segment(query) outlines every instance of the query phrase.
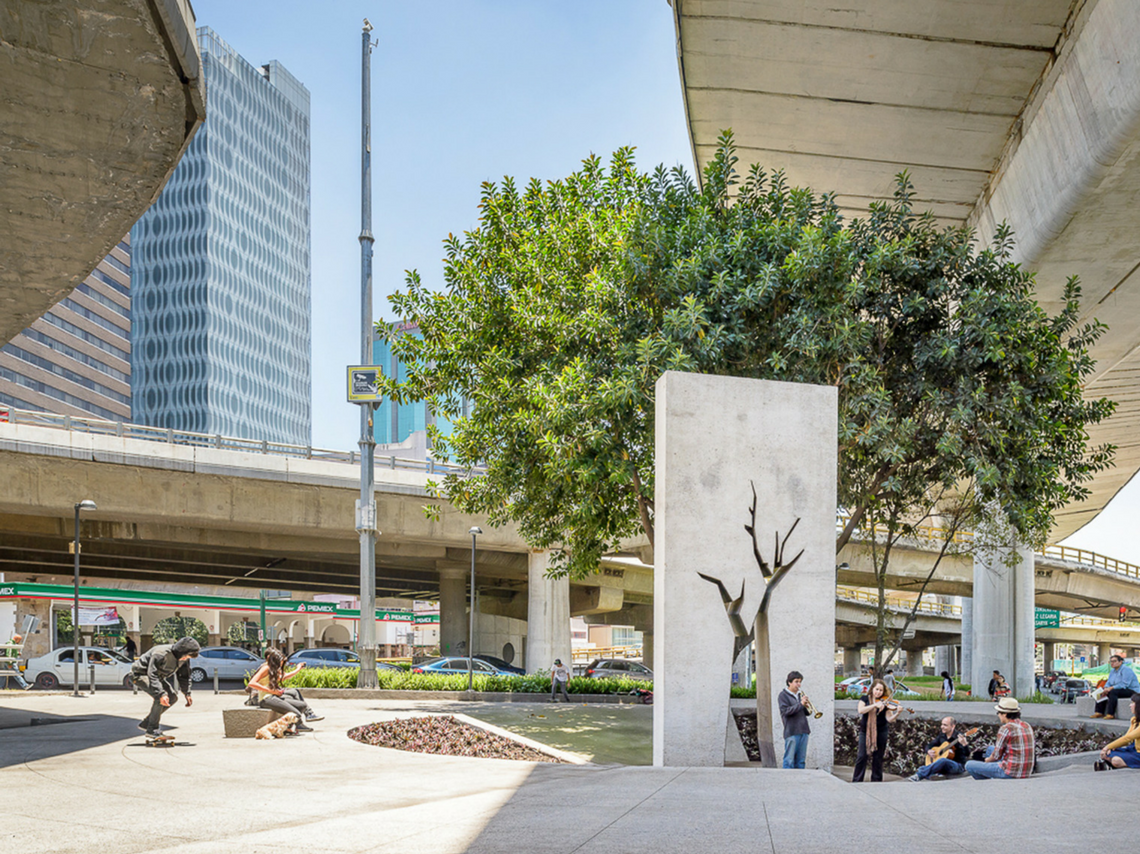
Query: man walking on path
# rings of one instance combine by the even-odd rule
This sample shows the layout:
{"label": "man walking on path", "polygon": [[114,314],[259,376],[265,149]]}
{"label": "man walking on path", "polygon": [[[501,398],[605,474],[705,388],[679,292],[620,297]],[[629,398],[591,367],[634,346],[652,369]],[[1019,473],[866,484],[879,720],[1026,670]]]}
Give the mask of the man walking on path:
{"label": "man walking on path", "polygon": [[565,702],[569,702],[567,686],[570,675],[568,668],[562,663],[560,659],[555,659],[552,669],[551,702],[556,702],[556,691],[560,690]]}
{"label": "man walking on path", "polygon": [[200,648],[197,641],[189,637],[184,637],[174,643],[155,646],[143,654],[132,666],[132,678],[136,685],[152,697],[151,712],[137,725],[149,736],[156,736],[159,732],[160,718],[167,708],[176,703],[179,689],[184,694],[187,707],[192,706],[189,659],[197,656]]}

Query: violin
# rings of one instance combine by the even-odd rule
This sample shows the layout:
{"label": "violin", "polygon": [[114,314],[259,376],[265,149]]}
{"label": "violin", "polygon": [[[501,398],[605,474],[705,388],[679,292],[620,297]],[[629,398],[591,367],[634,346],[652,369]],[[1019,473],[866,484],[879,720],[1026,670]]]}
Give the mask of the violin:
{"label": "violin", "polygon": [[900,702],[891,699],[885,700],[885,711],[892,711],[914,713],[914,709],[909,707],[902,706]]}

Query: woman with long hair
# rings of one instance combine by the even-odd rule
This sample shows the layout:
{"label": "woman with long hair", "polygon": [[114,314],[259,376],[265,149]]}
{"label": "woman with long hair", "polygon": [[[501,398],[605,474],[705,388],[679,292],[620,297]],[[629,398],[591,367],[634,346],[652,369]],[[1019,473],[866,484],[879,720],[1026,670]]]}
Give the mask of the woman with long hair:
{"label": "woman with long hair", "polygon": [[949,672],[944,670],[940,674],[943,680],[942,687],[942,693],[945,700],[950,701],[954,700],[954,687],[953,680]]}
{"label": "woman with long hair", "polygon": [[276,711],[283,714],[293,711],[297,716],[296,730],[301,731],[312,731],[311,727],[305,725],[304,721],[313,721],[322,719],[307,703],[296,688],[282,688],[282,683],[303,669],[306,664],[300,663],[291,671],[284,673],[285,656],[278,649],[270,649],[266,655],[266,661],[248,682],[248,690],[258,692],[259,697],[258,706]]}
{"label": "woman with long hair", "polygon": [[859,715],[858,749],[852,782],[863,782],[869,755],[871,760],[871,782],[881,782],[883,778],[883,764],[889,733],[889,723],[897,719],[900,709],[888,707],[890,693],[883,679],[875,678],[867,693],[860,698],[857,711]]}

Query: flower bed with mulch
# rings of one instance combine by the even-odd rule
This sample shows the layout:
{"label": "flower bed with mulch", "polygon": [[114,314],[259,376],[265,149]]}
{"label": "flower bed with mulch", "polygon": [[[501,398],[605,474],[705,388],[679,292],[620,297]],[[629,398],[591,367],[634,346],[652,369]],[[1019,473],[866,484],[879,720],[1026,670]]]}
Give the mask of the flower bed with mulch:
{"label": "flower bed with mulch", "polygon": [[[913,773],[917,764],[921,764],[926,746],[940,736],[940,721],[903,717],[891,724],[884,771],[904,776]],[[1099,750],[1112,737],[1095,731],[1034,726],[1037,758],[1071,754]],[[844,715],[836,717],[834,748],[834,761],[836,765],[854,765],[857,752],[857,721],[854,715]],[[756,714],[735,714],[745,749],[751,761],[760,761],[756,732]],[[977,734],[971,738],[971,746],[979,750],[995,742],[998,728],[997,724],[981,724]],[[976,725],[959,725],[963,731],[971,729]]]}
{"label": "flower bed with mulch", "polygon": [[407,751],[443,755],[558,763],[559,759],[509,739],[461,722],[450,716],[430,716],[363,725],[347,732],[349,737],[362,743]]}

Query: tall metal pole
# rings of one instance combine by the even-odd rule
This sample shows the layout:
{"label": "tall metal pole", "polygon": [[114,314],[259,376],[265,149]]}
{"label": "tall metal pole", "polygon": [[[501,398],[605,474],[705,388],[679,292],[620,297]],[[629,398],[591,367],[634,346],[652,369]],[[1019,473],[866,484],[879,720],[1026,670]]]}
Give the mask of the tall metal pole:
{"label": "tall metal pole", "polygon": [[79,697],[79,587],[80,561],[80,513],[81,505],[77,503],[74,509],[75,518],[74,523],[74,594],[72,628],[73,634],[73,697]]}
{"label": "tall metal pole", "polygon": [[468,692],[473,691],[473,664],[474,648],[473,643],[476,612],[475,589],[475,568],[477,535],[483,533],[479,527],[475,526],[469,529],[472,539],[471,555],[470,588],[469,634],[467,647],[468,659]]}
{"label": "tall metal pole", "polygon": [[[359,443],[361,460],[361,489],[357,519],[357,529],[360,535],[360,614],[357,651],[361,662],[358,686],[362,688],[378,688],[376,669],[375,572],[376,513],[374,491],[374,459],[375,441],[372,428],[373,405],[361,404],[361,435]],[[361,365],[373,365],[372,260],[374,239],[371,228],[370,62],[372,25],[365,18],[362,33],[362,95],[361,212],[362,230],[359,238],[361,249]]]}
{"label": "tall metal pole", "polygon": [[72,625],[73,635],[73,696],[80,697],[79,690],[79,597],[80,575],[80,510],[93,510],[97,508],[95,503],[86,499],[74,505],[74,592]]}

